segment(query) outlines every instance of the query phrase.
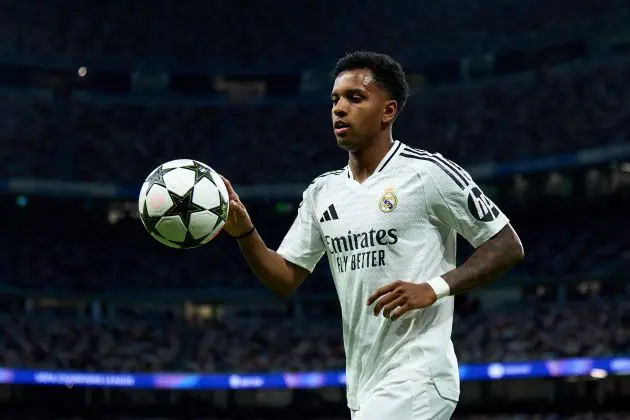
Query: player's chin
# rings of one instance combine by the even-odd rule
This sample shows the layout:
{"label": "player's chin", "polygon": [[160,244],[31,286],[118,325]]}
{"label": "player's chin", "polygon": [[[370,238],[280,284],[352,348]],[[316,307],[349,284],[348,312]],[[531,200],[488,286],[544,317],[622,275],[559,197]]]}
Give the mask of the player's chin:
{"label": "player's chin", "polygon": [[343,136],[336,135],[336,138],[338,146],[347,151],[352,151],[356,149],[356,142],[352,137],[345,135],[341,135]]}

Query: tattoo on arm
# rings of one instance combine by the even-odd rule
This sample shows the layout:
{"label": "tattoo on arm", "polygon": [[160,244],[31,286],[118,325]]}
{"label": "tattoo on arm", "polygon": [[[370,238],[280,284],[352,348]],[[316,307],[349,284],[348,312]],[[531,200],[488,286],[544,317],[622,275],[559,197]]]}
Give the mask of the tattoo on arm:
{"label": "tattoo on arm", "polygon": [[509,223],[492,238],[478,248],[470,257],[467,261],[455,269],[442,276],[449,285],[453,295],[467,292],[476,287],[487,284],[498,278],[523,259],[524,255],[523,248],[518,236]]}

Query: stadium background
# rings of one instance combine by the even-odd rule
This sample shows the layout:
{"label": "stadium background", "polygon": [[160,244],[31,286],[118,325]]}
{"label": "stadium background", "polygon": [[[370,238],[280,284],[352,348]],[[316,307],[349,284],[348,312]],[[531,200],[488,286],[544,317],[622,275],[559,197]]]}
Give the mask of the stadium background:
{"label": "stadium background", "polygon": [[[282,301],[263,288],[248,271],[234,243],[223,236],[198,250],[174,251],[160,245],[143,232],[134,204],[142,178],[156,165],[176,157],[191,157],[209,164],[232,180],[269,245],[276,247],[294,216],[301,191],[317,174],[346,164],[344,154],[336,149],[329,118],[330,71],[339,55],[361,47],[391,54],[405,65],[412,89],[411,101],[394,128],[395,137],[417,147],[444,154],[468,169],[511,218],[524,243],[527,260],[493,286],[458,298],[454,340],[464,379],[457,419],[629,419],[630,315],[628,272],[630,265],[630,58],[629,5],[626,1],[458,0],[401,2],[243,1],[157,1],[0,0],[0,183],[3,224],[0,239],[0,401],[2,418],[129,418],[347,419],[342,383],[344,362],[338,306],[325,261],[292,298]],[[462,242],[460,259],[472,251]],[[189,374],[151,376],[158,371]]]}

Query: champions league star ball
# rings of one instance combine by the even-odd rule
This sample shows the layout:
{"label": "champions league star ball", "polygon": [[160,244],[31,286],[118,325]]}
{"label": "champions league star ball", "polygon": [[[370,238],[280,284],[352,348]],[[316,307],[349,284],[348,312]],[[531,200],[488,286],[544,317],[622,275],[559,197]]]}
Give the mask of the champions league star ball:
{"label": "champions league star ball", "polygon": [[139,196],[139,214],[144,227],[154,238],[163,244],[175,248],[195,248],[212,240],[221,230],[227,218],[229,207],[227,190],[221,178],[212,168],[198,161],[187,159],[178,159],[163,164],[151,172],[143,184]]}

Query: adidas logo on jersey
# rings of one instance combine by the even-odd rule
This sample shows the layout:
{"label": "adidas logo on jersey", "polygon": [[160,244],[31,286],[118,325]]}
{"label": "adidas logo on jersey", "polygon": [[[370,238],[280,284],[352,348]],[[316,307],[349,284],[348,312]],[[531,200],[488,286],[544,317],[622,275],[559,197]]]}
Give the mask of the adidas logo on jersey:
{"label": "adidas logo on jersey", "polygon": [[324,223],[323,222],[332,220],[336,220],[340,219],[333,204],[331,204],[328,208],[323,214],[324,215],[320,218],[320,222]]}

